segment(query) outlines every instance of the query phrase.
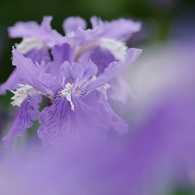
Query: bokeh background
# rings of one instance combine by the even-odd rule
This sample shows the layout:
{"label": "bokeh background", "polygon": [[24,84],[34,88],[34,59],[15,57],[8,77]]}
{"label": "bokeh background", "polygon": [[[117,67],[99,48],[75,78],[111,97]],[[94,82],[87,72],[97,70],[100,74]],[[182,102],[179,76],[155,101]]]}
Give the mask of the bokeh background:
{"label": "bokeh background", "polygon": [[[143,55],[145,51],[154,49],[158,45],[163,45],[172,40],[176,42],[185,42],[185,44],[191,44],[195,39],[195,0],[0,0],[0,84],[6,81],[7,78],[14,68],[11,65],[11,49],[14,44],[20,40],[9,39],[8,35],[7,28],[13,25],[18,21],[36,21],[40,23],[44,15],[49,15],[53,16],[52,27],[62,33],[62,23],[64,19],[69,16],[80,16],[84,18],[89,22],[89,18],[95,15],[100,17],[104,20],[109,20],[116,19],[120,17],[130,18],[142,21],[142,30],[134,35],[128,42],[128,46],[141,48],[144,50]],[[12,112],[10,112],[10,101],[11,93],[7,93],[9,95],[0,97],[0,125],[1,127],[9,121],[8,115],[12,118]],[[195,194],[195,193],[190,187],[190,189],[182,187],[175,190],[172,194],[176,195]]]}

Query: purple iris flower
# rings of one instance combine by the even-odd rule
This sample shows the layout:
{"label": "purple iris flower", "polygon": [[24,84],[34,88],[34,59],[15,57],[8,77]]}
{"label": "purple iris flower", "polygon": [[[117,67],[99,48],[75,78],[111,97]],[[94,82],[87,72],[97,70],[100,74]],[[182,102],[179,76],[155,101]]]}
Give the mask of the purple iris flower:
{"label": "purple iris flower", "polygon": [[[85,20],[79,17],[70,17],[63,21],[63,28],[66,36],[61,35],[51,28],[51,23],[52,17],[44,17],[42,22],[40,25],[35,22],[19,22],[15,24],[15,26],[9,28],[9,35],[13,38],[23,38],[22,42],[16,45],[16,48],[27,57],[31,59],[34,63],[44,61],[45,63],[49,63],[48,67],[46,71],[53,74],[58,72],[59,66],[53,66],[54,63],[62,64],[65,60],[84,62],[90,59],[96,64],[98,68],[97,75],[101,74],[110,63],[114,61],[124,61],[127,53],[127,46],[125,45],[125,41],[130,38],[132,34],[140,30],[141,26],[141,23],[126,19],[120,19],[109,22],[107,21],[103,22],[100,18],[94,17],[91,18],[92,29],[86,29],[86,24]],[[116,79],[110,82],[109,99],[111,98],[121,102],[126,103],[127,98],[131,95],[131,91],[122,76],[119,75]],[[14,71],[7,81],[7,82],[0,86],[0,93],[5,94],[6,90],[14,90],[21,81],[16,71]],[[51,50],[51,55],[53,59],[50,58],[49,50]],[[115,92],[119,90],[119,94]]]}
{"label": "purple iris flower", "polygon": [[[96,65],[90,60],[84,63],[76,62],[70,62],[66,61],[60,65],[58,74],[53,75],[46,72],[47,64],[35,64],[28,58],[24,57],[21,53],[14,49],[13,52],[13,65],[15,65],[20,77],[23,81],[15,91],[13,91],[14,95],[12,104],[20,107],[13,125],[7,136],[4,138],[5,144],[10,145],[15,136],[23,135],[26,128],[32,126],[34,120],[38,119],[40,123],[38,134],[44,144],[60,145],[68,142],[75,143],[73,142],[80,143],[80,141],[85,140],[85,142],[93,141],[104,141],[107,133],[110,129],[114,129],[121,135],[128,131],[128,126],[111,108],[107,101],[106,87],[107,83],[114,79],[132,63],[140,54],[142,50],[136,49],[129,49],[127,52],[127,56],[124,62],[114,62],[110,63],[103,73],[98,76],[96,76],[98,69]],[[52,105],[42,110],[39,115],[39,104],[43,95],[49,98],[52,103]]]}
{"label": "purple iris flower", "polygon": [[[0,86],[0,91],[3,95],[7,90],[12,90],[14,95],[12,104],[20,107],[12,127],[8,134],[4,140],[9,146],[15,136],[24,135],[25,129],[31,127],[34,121],[38,119],[41,125],[37,132],[44,144],[62,145],[62,143],[74,140],[78,143],[81,138],[87,141],[104,140],[109,129],[114,129],[120,134],[126,132],[128,128],[125,122],[114,112],[109,104],[109,99],[111,98],[125,102],[129,93],[129,87],[121,75],[124,71],[141,53],[141,49],[128,49],[124,42],[135,32],[140,30],[140,23],[125,19],[121,19],[108,22],[104,22],[100,19],[95,17],[91,17],[92,29],[86,29],[86,23],[81,17],[70,17],[64,21],[63,26],[66,36],[63,36],[51,28],[51,24],[52,17],[44,17],[40,25],[35,22],[19,22],[14,26],[9,28],[10,37],[15,38],[23,38],[22,42],[16,45],[16,49],[13,50],[13,64],[16,68],[7,81],[7,82]],[[51,105],[39,113],[39,107],[43,95],[50,99]],[[120,25],[120,30],[116,29]]]}

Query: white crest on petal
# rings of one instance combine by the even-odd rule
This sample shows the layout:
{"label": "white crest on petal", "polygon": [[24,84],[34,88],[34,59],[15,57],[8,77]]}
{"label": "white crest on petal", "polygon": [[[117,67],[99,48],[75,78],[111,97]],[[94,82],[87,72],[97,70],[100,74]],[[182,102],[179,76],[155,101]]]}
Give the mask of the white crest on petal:
{"label": "white crest on petal", "polygon": [[124,61],[126,56],[127,50],[128,49],[126,45],[123,42],[112,39],[106,38],[101,38],[100,40],[100,44],[101,48],[106,49],[107,49],[113,54],[115,58],[119,60]]}
{"label": "white crest on petal", "polygon": [[61,95],[66,97],[67,101],[71,102],[70,103],[71,108],[74,112],[74,105],[72,101],[71,97],[73,90],[73,84],[68,83],[64,86],[66,87],[62,90],[61,91]]}
{"label": "white crest on petal", "polygon": [[20,106],[24,100],[28,97],[28,95],[36,94],[37,92],[38,91],[31,86],[26,84],[27,85],[21,84],[19,84],[19,88],[14,91],[11,92],[14,93],[14,96],[10,99],[14,100],[10,103],[14,106],[19,106],[20,108]]}
{"label": "white crest on petal", "polygon": [[24,38],[21,43],[17,44],[16,45],[16,49],[22,53],[22,54],[26,54],[27,53],[33,49],[35,49],[35,48],[39,50],[40,49],[46,44],[42,41],[34,37],[30,37],[28,38]]}

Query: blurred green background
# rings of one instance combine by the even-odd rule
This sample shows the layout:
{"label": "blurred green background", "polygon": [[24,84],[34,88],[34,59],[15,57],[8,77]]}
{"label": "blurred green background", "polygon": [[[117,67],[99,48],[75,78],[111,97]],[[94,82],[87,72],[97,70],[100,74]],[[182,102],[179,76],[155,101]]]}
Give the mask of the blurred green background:
{"label": "blurred green background", "polygon": [[[7,32],[7,28],[13,25],[18,21],[36,21],[40,23],[44,15],[49,15],[53,16],[52,27],[56,29],[61,33],[63,33],[62,28],[63,19],[69,16],[80,16],[84,18],[89,22],[89,18],[94,15],[101,17],[104,20],[109,20],[116,19],[120,17],[124,17],[142,21],[143,25],[142,31],[134,35],[128,43],[130,47],[148,48],[156,44],[162,43],[162,44],[171,39],[177,38],[178,42],[181,37],[185,36],[186,31],[191,31],[191,27],[195,25],[195,0],[0,0],[0,84],[6,81],[7,78],[13,69],[11,65],[11,48],[17,40],[10,39]],[[8,96],[0,96],[0,126],[2,127],[6,122],[6,116],[10,108],[9,104],[11,95],[9,92]],[[173,195],[193,195],[195,192],[181,187],[181,189],[174,192]],[[187,36],[191,36],[190,32]]]}

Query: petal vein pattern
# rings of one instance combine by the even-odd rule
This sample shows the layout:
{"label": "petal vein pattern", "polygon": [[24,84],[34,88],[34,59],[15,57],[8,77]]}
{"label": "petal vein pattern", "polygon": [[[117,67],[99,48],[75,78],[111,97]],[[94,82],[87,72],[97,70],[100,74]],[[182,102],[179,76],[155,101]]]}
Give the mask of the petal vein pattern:
{"label": "petal vein pattern", "polygon": [[47,73],[44,72],[44,69],[41,69],[41,67],[37,67],[30,59],[26,58],[20,53],[17,50],[13,49],[13,66],[14,64],[17,68],[22,78],[25,79],[26,83],[32,86],[36,89],[40,90],[42,92],[46,95],[52,95],[53,93],[59,86],[55,78],[51,74]]}
{"label": "petal vein pattern", "polygon": [[99,100],[96,92],[90,94],[81,100],[73,96],[72,100],[75,106],[75,112],[72,112],[71,108],[68,103],[65,97],[58,98],[51,106],[44,109],[40,114],[39,121],[41,125],[37,132],[39,136],[42,140],[43,144],[47,145],[49,144],[53,145],[74,144],[86,143],[90,142],[93,143],[94,141],[99,142],[105,141],[107,131],[110,129],[110,122],[109,124],[110,119],[108,115],[106,110],[104,109],[104,105]]}
{"label": "petal vein pattern", "polygon": [[33,124],[34,121],[37,120],[39,113],[39,105],[42,99],[40,95],[34,95],[32,96],[27,96],[21,104],[16,116],[16,117],[12,126],[8,133],[3,139],[3,140],[8,148],[9,147],[16,136],[23,136],[25,132],[25,129],[30,128]]}

